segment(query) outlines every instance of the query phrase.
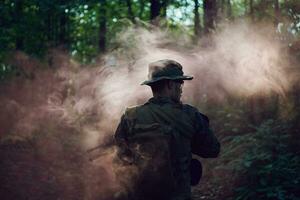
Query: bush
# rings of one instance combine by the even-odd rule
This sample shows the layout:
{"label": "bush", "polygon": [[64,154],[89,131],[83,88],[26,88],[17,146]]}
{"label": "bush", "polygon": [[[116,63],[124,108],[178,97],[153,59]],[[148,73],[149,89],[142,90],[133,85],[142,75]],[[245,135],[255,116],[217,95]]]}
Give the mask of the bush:
{"label": "bush", "polygon": [[291,127],[289,123],[270,119],[260,125],[259,127],[255,127],[256,132],[248,133],[243,135],[231,137],[226,150],[224,157],[231,161],[229,163],[230,168],[236,172],[237,176],[237,185],[234,195],[234,200],[260,199],[269,200],[267,199],[290,200],[294,200],[299,199],[300,167],[300,155],[292,151],[293,137]]}

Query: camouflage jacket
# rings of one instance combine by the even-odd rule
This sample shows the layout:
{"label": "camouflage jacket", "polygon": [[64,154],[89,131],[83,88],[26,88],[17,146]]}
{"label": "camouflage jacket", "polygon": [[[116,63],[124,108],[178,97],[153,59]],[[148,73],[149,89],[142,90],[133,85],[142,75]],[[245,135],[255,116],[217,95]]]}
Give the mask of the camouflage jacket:
{"label": "camouflage jacket", "polygon": [[[126,158],[132,157],[132,148],[129,148],[131,139],[143,135],[147,131],[152,129],[158,131],[157,126],[167,135],[170,134],[174,138],[170,152],[171,156],[171,170],[176,184],[171,191],[168,191],[169,198],[163,197],[161,199],[185,200],[190,198],[190,174],[189,167],[192,156],[193,153],[204,158],[213,158],[218,156],[220,149],[220,144],[212,132],[209,127],[209,121],[207,117],[199,112],[196,108],[186,104],[176,103],[167,98],[152,98],[143,105],[130,108],[127,108],[125,113],[123,115],[115,133],[115,139],[117,144],[120,148],[120,156]],[[161,148],[166,145],[159,144],[160,146],[151,148]],[[151,130],[149,134],[154,134]],[[157,199],[159,197],[151,197]],[[153,194],[153,189],[150,193]]]}

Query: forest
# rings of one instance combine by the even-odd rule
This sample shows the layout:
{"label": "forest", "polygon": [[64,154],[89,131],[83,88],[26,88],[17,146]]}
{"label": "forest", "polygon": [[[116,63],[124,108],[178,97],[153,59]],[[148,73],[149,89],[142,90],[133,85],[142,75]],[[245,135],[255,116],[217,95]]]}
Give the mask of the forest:
{"label": "forest", "polygon": [[115,161],[116,149],[112,142],[115,130],[126,107],[144,103],[151,97],[151,89],[140,85],[147,77],[149,63],[161,59],[174,59],[182,64],[184,72],[195,76],[194,80],[184,82],[182,102],[193,105],[210,118],[210,125],[221,143],[221,153],[217,159],[205,159],[195,156],[203,164],[203,175],[200,183],[192,188],[193,200],[300,200],[300,6],[300,0],[96,0],[0,0],[0,7],[0,176],[0,198],[4,200],[27,199],[114,200],[131,188],[122,188],[122,182],[130,182],[128,174],[136,172],[125,170],[121,178],[115,174],[123,170]]}

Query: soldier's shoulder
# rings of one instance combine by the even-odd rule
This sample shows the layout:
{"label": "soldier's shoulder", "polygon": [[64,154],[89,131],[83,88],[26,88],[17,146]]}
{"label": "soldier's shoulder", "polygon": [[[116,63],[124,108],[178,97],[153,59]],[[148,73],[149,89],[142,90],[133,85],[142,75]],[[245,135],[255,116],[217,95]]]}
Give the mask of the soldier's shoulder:
{"label": "soldier's shoulder", "polygon": [[128,112],[132,112],[136,110],[141,106],[139,105],[134,105],[136,106],[132,106],[126,107],[125,112],[125,113]]}
{"label": "soldier's shoulder", "polygon": [[191,112],[194,113],[199,112],[197,108],[189,104],[182,104],[184,112],[185,111],[191,113]]}
{"label": "soldier's shoulder", "polygon": [[127,116],[131,117],[136,115],[136,113],[142,110],[144,110],[142,109],[146,106],[143,104],[141,105],[137,105],[131,106],[126,108],[125,111],[124,115]]}
{"label": "soldier's shoulder", "polygon": [[134,113],[135,112],[139,109],[140,105],[134,105],[136,106],[132,106],[126,107],[125,111],[125,115],[128,114]]}
{"label": "soldier's shoulder", "polygon": [[199,116],[204,119],[208,121],[209,119],[206,115],[199,111],[199,109],[194,106],[187,104],[183,104],[183,106],[184,110],[190,114]]}

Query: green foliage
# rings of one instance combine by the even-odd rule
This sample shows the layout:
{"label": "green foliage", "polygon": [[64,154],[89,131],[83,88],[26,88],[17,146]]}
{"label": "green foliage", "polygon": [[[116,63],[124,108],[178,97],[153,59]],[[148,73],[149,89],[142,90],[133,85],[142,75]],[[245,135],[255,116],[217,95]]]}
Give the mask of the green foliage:
{"label": "green foliage", "polygon": [[[48,48],[63,46],[69,49],[72,55],[78,60],[84,63],[93,61],[101,49],[99,46],[99,25],[101,20],[105,20],[106,26],[105,40],[107,49],[116,48],[115,42],[120,32],[124,30],[123,25],[127,23],[140,25],[150,20],[150,1],[142,0],[118,1],[120,0],[92,1],[66,0],[62,1],[56,0],[45,0],[41,1],[35,0],[1,0],[0,5],[1,18],[0,21],[0,63],[7,53],[16,50],[20,50],[30,55],[41,57],[47,52]],[[179,36],[187,32],[190,39],[193,35],[193,30],[194,18],[193,14],[194,4],[193,0],[180,1],[178,0],[167,1],[168,6],[166,16],[162,22],[174,37]],[[279,1],[281,19],[279,20],[280,26],[279,32],[284,34],[289,33],[294,37],[298,37],[300,31],[299,4],[299,0],[290,0],[288,1]],[[253,12],[255,20],[265,19],[274,20],[274,1],[253,1]],[[228,18],[231,20],[237,17],[247,17],[250,13],[250,8],[249,1],[237,0],[230,0],[231,4],[226,3],[225,7],[230,7],[232,17]],[[200,22],[203,27],[204,16],[203,1],[199,1]],[[219,1],[217,5],[219,10],[221,5]]]}
{"label": "green foliage", "polygon": [[5,81],[14,76],[18,73],[18,70],[12,66],[8,65],[6,65],[2,63],[1,65],[0,63],[0,82],[3,81]]}
{"label": "green foliage", "polygon": [[72,41],[71,47],[72,55],[77,59],[85,63],[89,61],[97,55],[97,38],[98,32],[94,31],[99,29],[97,17],[97,6],[92,7],[87,5],[80,5],[77,7],[73,7],[70,11],[73,28],[71,35]]}
{"label": "green foliage", "polygon": [[297,35],[299,36],[300,32],[300,14],[299,16],[300,10],[300,6],[299,1],[295,0],[290,0],[292,1],[285,2],[287,3],[283,5],[285,9],[284,8],[283,12],[291,21],[291,22],[288,29],[292,34]]}
{"label": "green foliage", "polygon": [[277,120],[269,119],[256,128],[256,131],[242,135],[232,137],[226,149],[224,157],[228,159],[230,168],[236,171],[239,178],[239,185],[236,190],[235,197],[236,200],[258,199],[264,199],[294,200],[299,199],[298,187],[300,183],[300,156],[292,150],[291,142],[293,137],[289,123]]}

